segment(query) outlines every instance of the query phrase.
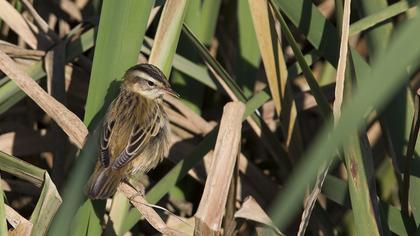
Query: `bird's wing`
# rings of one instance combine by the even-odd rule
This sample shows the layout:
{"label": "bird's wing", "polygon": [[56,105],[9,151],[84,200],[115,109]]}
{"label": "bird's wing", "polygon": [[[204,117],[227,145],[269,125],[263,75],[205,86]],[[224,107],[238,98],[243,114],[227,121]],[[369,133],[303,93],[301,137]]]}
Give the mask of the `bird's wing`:
{"label": "bird's wing", "polygon": [[156,114],[154,121],[150,123],[150,125],[146,127],[143,127],[138,124],[135,125],[132,130],[130,136],[128,143],[124,150],[120,153],[113,163],[112,165],[112,169],[115,170],[119,169],[126,165],[130,161],[139,153],[144,149],[151,137],[156,136],[161,128],[157,121],[158,115]]}
{"label": "bird's wing", "polygon": [[99,160],[105,169],[106,168],[108,167],[110,162],[109,153],[109,143],[111,135],[115,122],[116,121],[111,121],[109,122],[105,122],[104,125],[102,133],[102,135],[100,143],[100,156]]}

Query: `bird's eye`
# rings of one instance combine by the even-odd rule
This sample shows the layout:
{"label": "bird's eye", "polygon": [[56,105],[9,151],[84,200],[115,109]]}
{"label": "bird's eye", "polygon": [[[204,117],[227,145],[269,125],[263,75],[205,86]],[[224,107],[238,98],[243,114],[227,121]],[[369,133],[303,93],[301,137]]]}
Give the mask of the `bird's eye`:
{"label": "bird's eye", "polygon": [[147,82],[150,87],[151,87],[155,86],[154,82],[150,81]]}

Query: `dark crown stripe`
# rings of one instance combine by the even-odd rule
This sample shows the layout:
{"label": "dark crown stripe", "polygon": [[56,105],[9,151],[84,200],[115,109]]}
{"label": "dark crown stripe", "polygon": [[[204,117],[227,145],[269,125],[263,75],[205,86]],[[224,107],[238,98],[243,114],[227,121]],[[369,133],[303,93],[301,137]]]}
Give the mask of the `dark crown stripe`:
{"label": "dark crown stripe", "polygon": [[151,64],[148,64],[144,63],[142,64],[138,64],[134,66],[132,66],[129,70],[128,68],[127,74],[128,72],[139,71],[144,72],[148,74],[156,80],[164,84],[169,87],[170,86],[169,82],[166,77],[161,70],[157,67]]}

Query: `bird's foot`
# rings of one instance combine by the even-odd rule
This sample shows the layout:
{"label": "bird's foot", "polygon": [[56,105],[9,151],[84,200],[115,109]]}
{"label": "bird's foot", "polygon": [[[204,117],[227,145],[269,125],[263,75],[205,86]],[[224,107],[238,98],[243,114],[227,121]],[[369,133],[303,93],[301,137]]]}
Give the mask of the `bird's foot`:
{"label": "bird's foot", "polygon": [[129,201],[133,201],[136,197],[140,196],[144,198],[145,198],[145,189],[143,188],[139,189],[138,188],[136,193],[129,197]]}

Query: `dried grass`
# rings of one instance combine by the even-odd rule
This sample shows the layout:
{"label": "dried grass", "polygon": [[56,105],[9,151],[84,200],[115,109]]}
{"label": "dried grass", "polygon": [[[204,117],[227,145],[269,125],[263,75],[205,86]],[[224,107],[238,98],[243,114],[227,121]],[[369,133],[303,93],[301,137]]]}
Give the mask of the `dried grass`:
{"label": "dried grass", "polygon": [[127,184],[123,182],[118,188],[130,201],[139,211],[148,222],[158,231],[164,235],[170,235],[177,236],[186,235],[186,234],[175,229],[168,227],[166,224],[149,203],[145,200],[143,196],[139,195],[139,192]]}
{"label": "dried grass", "polygon": [[82,148],[86,138],[88,131],[86,127],[81,120],[64,106],[48,94],[33,80],[22,71],[11,58],[4,53],[0,51],[0,70],[2,71],[10,78],[30,97],[58,124],[69,137],[71,141],[75,143],[80,148]]}
{"label": "dried grass", "polygon": [[200,235],[210,233],[220,232],[222,220],[227,199],[229,187],[233,174],[234,167],[239,153],[239,148],[241,133],[242,116],[245,110],[244,104],[240,102],[231,102],[225,105],[223,114],[215,147],[211,168],[207,177],[205,186],[199,206],[195,216],[197,220],[195,231],[196,235]]}

